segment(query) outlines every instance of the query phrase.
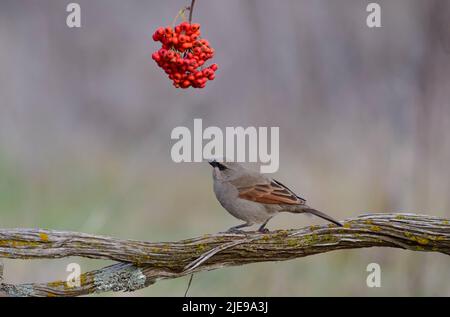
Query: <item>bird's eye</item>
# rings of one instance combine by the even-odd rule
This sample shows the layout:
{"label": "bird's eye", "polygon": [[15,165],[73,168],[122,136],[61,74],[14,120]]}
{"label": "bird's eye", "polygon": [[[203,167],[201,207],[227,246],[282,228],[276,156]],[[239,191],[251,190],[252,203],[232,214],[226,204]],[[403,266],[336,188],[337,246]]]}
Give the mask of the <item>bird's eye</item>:
{"label": "bird's eye", "polygon": [[228,168],[226,166],[220,163],[217,163],[217,167],[218,167],[220,171],[226,170]]}

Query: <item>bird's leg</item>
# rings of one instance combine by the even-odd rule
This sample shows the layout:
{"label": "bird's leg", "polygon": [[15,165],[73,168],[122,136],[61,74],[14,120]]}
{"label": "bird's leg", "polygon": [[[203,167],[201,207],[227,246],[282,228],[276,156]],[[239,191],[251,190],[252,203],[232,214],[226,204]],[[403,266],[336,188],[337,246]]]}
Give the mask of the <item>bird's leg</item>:
{"label": "bird's leg", "polygon": [[270,230],[264,227],[266,226],[268,222],[271,218],[269,218],[259,227],[258,231],[261,233],[268,233],[269,231]]}
{"label": "bird's leg", "polygon": [[251,226],[251,224],[246,223],[232,227],[225,232],[238,232],[242,230],[238,230],[242,228]]}

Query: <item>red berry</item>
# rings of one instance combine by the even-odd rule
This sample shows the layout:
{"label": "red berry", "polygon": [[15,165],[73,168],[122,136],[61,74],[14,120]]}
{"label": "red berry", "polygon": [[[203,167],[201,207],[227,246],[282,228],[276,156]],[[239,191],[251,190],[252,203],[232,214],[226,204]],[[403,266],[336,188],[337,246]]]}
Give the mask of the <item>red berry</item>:
{"label": "red berry", "polygon": [[166,54],[166,58],[168,59],[172,59],[175,55],[174,51],[168,51]]}
{"label": "red berry", "polygon": [[152,54],[152,59],[165,71],[175,87],[185,89],[192,86],[194,88],[204,88],[208,80],[214,80],[215,76],[215,71],[218,67],[215,63],[204,69],[200,69],[208,59],[212,58],[215,50],[211,48],[208,41],[204,39],[199,39],[200,33],[200,25],[195,23],[191,24],[184,22],[173,28],[169,26],[165,28],[159,27],[152,36],[153,40],[161,42],[161,49]]}
{"label": "red berry", "polygon": [[179,25],[183,31],[187,31],[186,30],[191,28],[191,24],[190,26],[189,22],[183,22]]}
{"label": "red berry", "polygon": [[182,35],[179,35],[178,39],[180,43],[184,43],[187,42],[187,37],[185,35],[181,34]]}
{"label": "red berry", "polygon": [[186,80],[181,83],[181,87],[186,88],[190,86],[191,85],[190,81]]}
{"label": "red berry", "polygon": [[200,24],[196,23],[192,23],[194,24],[191,24],[191,29],[193,32],[197,32],[200,28]]}
{"label": "red berry", "polygon": [[192,43],[184,43],[182,46],[183,49],[188,49],[192,47]]}
{"label": "red berry", "polygon": [[159,61],[160,60],[160,56],[158,52],[156,52],[152,54],[152,59],[156,61]]}

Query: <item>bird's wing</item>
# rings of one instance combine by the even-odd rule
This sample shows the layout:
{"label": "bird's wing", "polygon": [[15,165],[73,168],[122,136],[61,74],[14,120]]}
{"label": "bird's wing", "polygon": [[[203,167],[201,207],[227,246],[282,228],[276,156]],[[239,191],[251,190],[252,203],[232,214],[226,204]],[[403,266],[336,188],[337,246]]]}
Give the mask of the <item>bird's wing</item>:
{"label": "bird's wing", "polygon": [[288,188],[286,186],[275,180],[268,180],[267,182],[263,182],[259,183],[249,186],[245,186],[237,187],[239,194],[239,198],[261,203],[266,204],[278,204],[299,205],[303,205],[306,201],[302,198],[298,196],[294,193]]}

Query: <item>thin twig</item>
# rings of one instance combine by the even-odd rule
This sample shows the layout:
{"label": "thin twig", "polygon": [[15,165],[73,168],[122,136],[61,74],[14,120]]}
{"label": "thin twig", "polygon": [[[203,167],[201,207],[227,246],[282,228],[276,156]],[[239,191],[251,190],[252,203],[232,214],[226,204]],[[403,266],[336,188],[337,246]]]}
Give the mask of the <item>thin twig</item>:
{"label": "thin twig", "polygon": [[3,281],[4,265],[2,259],[0,259],[0,284],[4,283],[3,282]]}
{"label": "thin twig", "polygon": [[187,297],[188,292],[190,288],[193,278],[194,274],[191,274],[189,280],[187,288],[185,292],[184,297]]}
{"label": "thin twig", "polygon": [[192,0],[191,4],[189,8],[190,13],[189,14],[189,24],[193,23],[192,22],[194,8],[196,0]]}

